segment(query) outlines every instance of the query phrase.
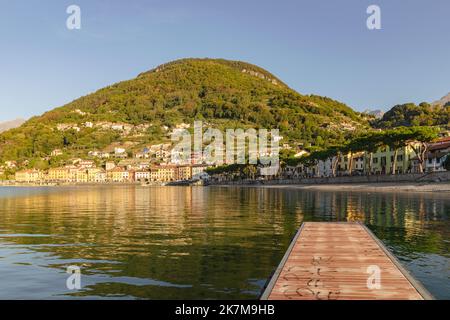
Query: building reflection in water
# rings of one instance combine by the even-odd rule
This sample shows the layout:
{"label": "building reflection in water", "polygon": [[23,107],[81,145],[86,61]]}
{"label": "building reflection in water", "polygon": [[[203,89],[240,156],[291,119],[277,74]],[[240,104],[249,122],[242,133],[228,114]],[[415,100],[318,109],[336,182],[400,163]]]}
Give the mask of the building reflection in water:
{"label": "building reflection in water", "polygon": [[[443,196],[428,194],[402,194],[327,192],[309,192],[286,188],[222,187],[155,187],[106,186],[102,187],[69,187],[15,192],[0,196],[0,258],[0,269],[6,270],[12,280],[0,280],[3,288],[0,292],[0,298],[25,298],[33,290],[23,291],[17,289],[17,279],[26,279],[29,287],[38,284],[30,280],[29,274],[38,265],[48,286],[40,289],[44,297],[63,297],[78,296],[146,298],[153,299],[226,298],[256,298],[266,280],[280,260],[302,221],[358,221],[366,223],[397,255],[411,261],[420,256],[432,254],[448,262],[450,200]],[[63,287],[66,267],[73,264],[82,266],[85,286],[78,292],[69,292]]]}

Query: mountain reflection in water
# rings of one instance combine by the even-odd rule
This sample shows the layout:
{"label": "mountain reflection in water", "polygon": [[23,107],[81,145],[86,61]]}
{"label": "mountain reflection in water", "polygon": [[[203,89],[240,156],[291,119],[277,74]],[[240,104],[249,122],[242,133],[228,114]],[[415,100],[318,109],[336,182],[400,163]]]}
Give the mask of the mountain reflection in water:
{"label": "mountain reflection in water", "polygon": [[[447,194],[372,193],[307,191],[282,188],[234,187],[167,187],[104,186],[98,187],[20,188],[0,188],[0,299],[107,299],[119,298],[142,299],[255,299],[279,262],[302,221],[363,221],[380,238],[436,298],[450,298],[449,246],[450,242],[450,198]],[[71,265],[82,267],[82,290],[71,291],[66,288],[66,268]]]}

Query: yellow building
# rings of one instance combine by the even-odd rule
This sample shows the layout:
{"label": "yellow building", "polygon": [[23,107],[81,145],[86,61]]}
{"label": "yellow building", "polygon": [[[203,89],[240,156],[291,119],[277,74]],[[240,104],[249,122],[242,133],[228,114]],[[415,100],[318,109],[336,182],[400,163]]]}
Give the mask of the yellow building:
{"label": "yellow building", "polygon": [[152,181],[163,182],[175,181],[176,177],[176,172],[177,170],[175,166],[161,166],[159,167],[155,167],[151,168],[151,179]]}
{"label": "yellow building", "polygon": [[190,180],[192,177],[192,167],[190,166],[178,166],[176,172],[176,180]]}
{"label": "yellow building", "polygon": [[[373,154],[372,167],[372,173],[377,174],[387,174],[392,173],[392,169],[394,162],[395,151],[386,146],[379,149]],[[409,145],[398,150],[397,157],[395,173],[399,174],[412,172],[412,164],[411,159],[417,156],[412,147],[412,145]],[[365,158],[366,158],[366,162],[365,166],[367,171],[369,171],[369,164],[370,154],[366,153]],[[416,143],[415,145],[418,149],[421,145]]]}
{"label": "yellow building", "polygon": [[87,169],[87,178],[88,182],[101,183],[106,181],[106,174],[104,170],[99,168],[89,168],[91,169]]}
{"label": "yellow building", "polygon": [[70,182],[72,178],[71,172],[70,169],[63,167],[59,167],[61,168],[52,168],[48,170],[47,179],[48,181],[53,182]]}
{"label": "yellow building", "polygon": [[78,169],[76,173],[76,180],[74,180],[78,183],[87,183],[88,181],[88,171],[85,169]]}
{"label": "yellow building", "polygon": [[42,171],[32,169],[34,170],[24,170],[16,172],[15,176],[15,180],[18,182],[27,183],[37,183],[41,181],[43,176],[43,175]]}
{"label": "yellow building", "polygon": [[123,168],[119,167],[117,167],[109,171],[107,171],[107,180],[111,182],[128,182],[130,176],[128,171]]}
{"label": "yellow building", "polygon": [[[343,155],[341,155],[338,161],[337,166],[337,171],[338,175],[341,174],[346,174],[350,172],[350,171],[354,174],[356,171],[363,172],[364,168],[365,159],[364,152],[360,152],[356,153],[350,153]],[[323,172],[328,173],[331,175],[332,167],[332,162],[330,161],[327,168],[324,168]],[[351,170],[349,170],[350,168],[351,166]]]}

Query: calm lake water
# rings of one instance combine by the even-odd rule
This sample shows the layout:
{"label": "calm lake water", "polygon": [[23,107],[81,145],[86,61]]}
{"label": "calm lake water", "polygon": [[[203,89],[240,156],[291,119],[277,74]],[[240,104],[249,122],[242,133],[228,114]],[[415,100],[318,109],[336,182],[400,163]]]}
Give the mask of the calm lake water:
{"label": "calm lake water", "polygon": [[[271,273],[278,264],[302,221],[362,221],[387,245],[406,267],[437,298],[450,300],[450,198],[449,194],[365,193],[302,191],[291,189],[243,187],[157,187],[105,186],[100,187],[26,188],[0,188],[0,299],[207,299],[254,299],[259,297],[260,292]],[[72,291],[66,289],[67,267],[73,265],[81,267],[82,290]]]}

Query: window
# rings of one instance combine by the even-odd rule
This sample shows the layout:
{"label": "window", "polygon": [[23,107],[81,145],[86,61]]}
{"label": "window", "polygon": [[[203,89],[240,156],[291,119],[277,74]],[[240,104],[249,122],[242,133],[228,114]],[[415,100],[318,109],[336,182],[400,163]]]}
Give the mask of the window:
{"label": "window", "polygon": [[397,157],[397,161],[403,161],[403,155],[398,155]]}
{"label": "window", "polygon": [[373,158],[373,163],[376,164],[378,163],[378,158]]}

